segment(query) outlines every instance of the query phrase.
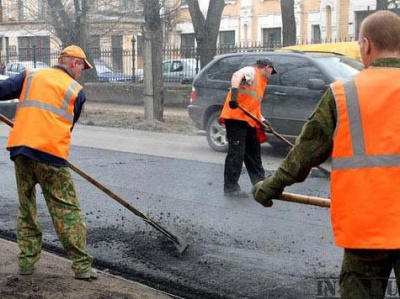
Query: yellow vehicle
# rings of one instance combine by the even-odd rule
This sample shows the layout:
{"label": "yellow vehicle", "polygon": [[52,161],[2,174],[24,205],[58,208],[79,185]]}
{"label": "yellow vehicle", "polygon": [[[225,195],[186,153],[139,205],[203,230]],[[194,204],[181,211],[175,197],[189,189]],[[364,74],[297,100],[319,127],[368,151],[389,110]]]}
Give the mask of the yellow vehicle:
{"label": "yellow vehicle", "polygon": [[287,49],[292,50],[297,50],[307,52],[332,52],[342,54],[349,57],[353,58],[361,62],[361,57],[360,55],[358,42],[353,41],[351,42],[340,42],[334,43],[312,44],[307,44],[290,46],[281,48],[283,50]]}

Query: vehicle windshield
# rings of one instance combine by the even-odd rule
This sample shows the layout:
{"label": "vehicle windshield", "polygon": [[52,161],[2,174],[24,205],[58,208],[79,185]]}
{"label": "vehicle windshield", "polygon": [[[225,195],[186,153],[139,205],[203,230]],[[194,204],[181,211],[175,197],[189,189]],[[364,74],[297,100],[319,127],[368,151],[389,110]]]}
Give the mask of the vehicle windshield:
{"label": "vehicle windshield", "polygon": [[359,73],[364,67],[362,63],[356,60],[352,59],[348,57],[339,56],[325,57],[316,57],[317,60],[321,67],[336,80],[337,80],[353,76]]}
{"label": "vehicle windshield", "polygon": [[98,73],[102,73],[111,72],[112,74],[113,70],[112,70],[104,64],[95,64],[96,69]]}

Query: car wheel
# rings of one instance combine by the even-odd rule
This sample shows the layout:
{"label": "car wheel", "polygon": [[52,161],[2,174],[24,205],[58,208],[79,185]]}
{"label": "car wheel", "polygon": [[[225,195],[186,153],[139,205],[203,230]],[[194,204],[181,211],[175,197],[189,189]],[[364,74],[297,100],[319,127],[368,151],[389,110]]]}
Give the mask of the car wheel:
{"label": "car wheel", "polygon": [[206,130],[207,140],[210,147],[214,150],[220,152],[227,152],[228,150],[228,144],[225,125],[220,122],[220,111],[217,111],[212,114],[207,123]]}

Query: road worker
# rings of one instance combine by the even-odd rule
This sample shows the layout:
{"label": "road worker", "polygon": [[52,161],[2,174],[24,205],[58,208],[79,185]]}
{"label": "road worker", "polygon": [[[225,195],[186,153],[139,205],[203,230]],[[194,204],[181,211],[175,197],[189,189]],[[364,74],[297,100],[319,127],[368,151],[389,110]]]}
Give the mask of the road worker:
{"label": "road worker", "polygon": [[399,286],[400,278],[400,119],[398,115],[400,108],[400,43],[400,17],[391,11],[379,11],[370,15],[362,22],[358,40],[361,57],[366,69],[350,79],[333,83],[322,98],[309,120],[304,126],[295,146],[289,153],[274,175],[255,185],[252,190],[255,200],[267,207],[273,206],[272,199],[279,198],[285,187],[294,183],[304,181],[312,168],[332,157],[331,186],[331,217],[334,236],[336,245],[344,248],[344,254],[340,276],[340,286],[341,298],[384,298],[389,276],[393,269]]}
{"label": "road worker", "polygon": [[54,226],[63,246],[72,262],[72,267],[76,279],[88,279],[97,278],[97,271],[91,267],[93,258],[86,252],[86,229],[79,201],[76,196],[74,185],[67,163],[69,155],[71,132],[79,117],[86,98],[81,86],[76,80],[80,77],[83,70],[92,68],[86,58],[84,51],[78,46],[72,45],[63,49],[58,59],[58,65],[53,67],[34,71],[27,70],[12,78],[0,82],[0,100],[19,98],[19,102],[14,126],[9,135],[7,148],[10,152],[10,159],[14,161],[19,200],[19,208],[17,220],[17,239],[20,250],[18,257],[20,275],[29,275],[34,272],[36,263],[40,257],[42,245],[42,230],[37,217],[36,196],[35,186],[39,183],[51,216]]}
{"label": "road worker", "polygon": [[247,66],[235,72],[232,77],[231,82],[231,88],[227,95],[223,109],[220,116],[221,122],[225,123],[228,142],[228,152],[225,160],[224,175],[224,192],[225,196],[234,197],[242,197],[246,195],[241,189],[238,183],[244,162],[251,181],[253,185],[261,180],[265,179],[265,172],[262,164],[260,143],[265,142],[266,138],[265,133],[261,131],[259,124],[248,116],[241,110],[237,109],[239,105],[247,110],[263,122],[265,120],[261,113],[261,104],[266,86],[271,75],[277,73],[271,61],[267,59],[259,59],[254,66]]}

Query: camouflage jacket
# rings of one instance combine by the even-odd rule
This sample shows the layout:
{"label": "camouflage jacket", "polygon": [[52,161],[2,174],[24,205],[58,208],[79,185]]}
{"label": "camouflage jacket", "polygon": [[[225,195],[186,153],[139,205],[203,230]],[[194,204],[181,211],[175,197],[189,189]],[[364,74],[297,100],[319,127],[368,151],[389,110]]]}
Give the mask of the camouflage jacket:
{"label": "camouflage jacket", "polygon": [[[335,100],[331,88],[329,88],[322,97],[318,105],[309,118],[308,122],[303,127],[300,135],[296,140],[295,145],[288,154],[274,175],[270,178],[269,185],[274,188],[281,189],[294,183],[305,181],[312,167],[317,166],[330,158],[333,148],[333,141],[337,120],[337,113]],[[370,66],[389,67],[393,67],[400,68],[400,58],[382,58],[374,61]]]}

